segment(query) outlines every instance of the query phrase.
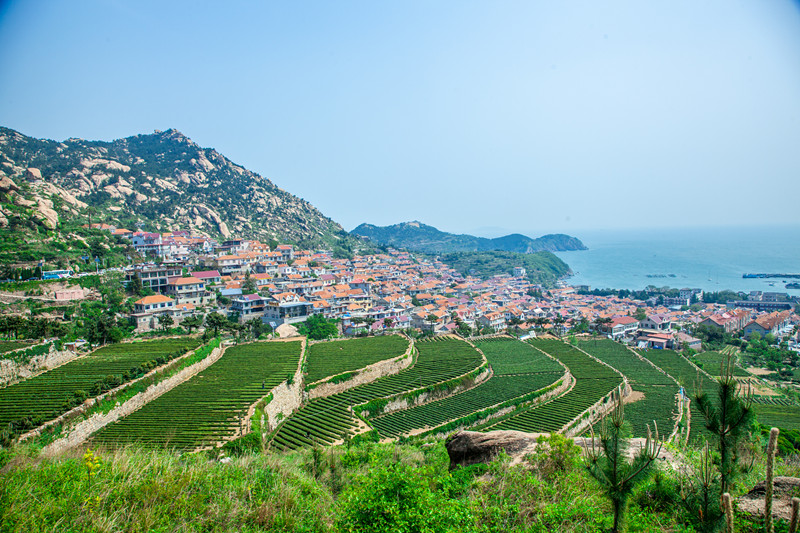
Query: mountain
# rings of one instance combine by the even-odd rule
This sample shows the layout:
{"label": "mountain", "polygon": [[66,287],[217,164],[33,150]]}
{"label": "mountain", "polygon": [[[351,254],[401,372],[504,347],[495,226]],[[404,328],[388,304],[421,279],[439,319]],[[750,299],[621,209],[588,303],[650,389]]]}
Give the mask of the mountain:
{"label": "mountain", "polygon": [[201,147],[175,129],[105,142],[71,138],[62,142],[32,138],[10,129],[0,127],[0,227],[30,232],[32,236],[54,237],[47,232],[56,232],[71,221],[79,220],[106,223],[132,230],[168,231],[182,229],[220,238],[235,236],[300,244],[306,246],[324,246],[347,251],[360,242],[309,203],[277,187],[269,180],[234,163],[213,149]]}
{"label": "mountain", "polygon": [[366,238],[377,243],[424,253],[434,254],[471,251],[506,251],[520,253],[531,253],[541,251],[559,251],[586,250],[585,245],[577,238],[562,234],[549,234],[535,239],[519,234],[513,234],[491,239],[462,234],[454,234],[441,231],[436,228],[416,221],[382,227],[364,223],[355,228],[351,233]]}

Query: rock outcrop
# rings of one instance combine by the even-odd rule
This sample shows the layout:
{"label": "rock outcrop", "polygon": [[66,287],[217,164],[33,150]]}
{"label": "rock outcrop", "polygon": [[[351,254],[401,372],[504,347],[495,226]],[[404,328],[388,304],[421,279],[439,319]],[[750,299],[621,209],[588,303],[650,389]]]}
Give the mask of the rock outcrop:
{"label": "rock outcrop", "polygon": [[536,434],[513,431],[493,431],[485,433],[470,431],[460,431],[446,438],[445,444],[450,460],[450,468],[474,464],[490,462],[501,450],[510,455],[517,454],[532,447],[536,444]]}

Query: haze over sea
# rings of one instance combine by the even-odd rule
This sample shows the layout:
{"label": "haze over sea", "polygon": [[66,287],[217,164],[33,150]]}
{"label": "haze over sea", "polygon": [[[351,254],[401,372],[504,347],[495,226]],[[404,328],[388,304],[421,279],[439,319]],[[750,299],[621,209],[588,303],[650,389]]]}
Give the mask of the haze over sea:
{"label": "haze over sea", "polygon": [[[800,226],[784,226],[780,227],[647,229],[573,232],[590,248],[584,251],[560,252],[555,254],[568,263],[575,274],[567,280],[570,285],[589,285],[593,288],[642,289],[649,285],[658,286],[701,288],[706,291],[734,290],[739,291],[774,291],[800,295],[800,290],[785,289],[785,279],[742,279],[743,273],[800,273]],[[788,281],[800,282],[800,278]]]}

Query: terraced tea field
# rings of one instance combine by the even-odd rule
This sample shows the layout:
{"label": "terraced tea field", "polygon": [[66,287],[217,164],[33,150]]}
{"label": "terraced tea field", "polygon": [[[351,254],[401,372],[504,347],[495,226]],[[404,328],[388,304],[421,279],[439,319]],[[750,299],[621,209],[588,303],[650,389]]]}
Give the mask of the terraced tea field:
{"label": "terraced tea field", "polygon": [[[726,354],[720,352],[710,351],[700,353],[692,357],[692,362],[713,376],[720,376],[722,363],[726,361]],[[737,377],[751,377],[751,374],[746,371],[736,363],[738,362],[738,355],[729,351],[735,364],[733,366],[733,375]]]}
{"label": "terraced tea field", "polygon": [[647,351],[636,351],[672,376],[683,386],[688,397],[692,399],[691,406],[691,429],[690,440],[694,441],[699,438],[709,439],[710,435],[705,426],[705,420],[693,399],[699,385],[705,393],[707,392],[711,400],[715,400],[717,392],[717,382],[700,372],[684,357],[671,350],[649,350]]}
{"label": "terraced tea field", "polygon": [[482,350],[494,372],[493,376],[485,382],[465,391],[437,401],[369,419],[369,423],[384,437],[393,437],[425,428],[433,428],[458,419],[463,419],[479,412],[517,400],[522,400],[536,391],[552,385],[560,379],[565,371],[563,367],[528,344],[505,336],[476,342],[475,345]]}
{"label": "terraced tea field", "polygon": [[98,384],[104,380],[110,384],[118,385],[128,381],[147,370],[144,366],[152,368],[199,346],[199,340],[191,338],[181,338],[116,344],[100,348],[87,356],[76,359],[54,369],[22,382],[0,389],[0,428],[12,424],[17,432],[33,428],[64,413],[88,397],[99,396]]}
{"label": "terraced tea field", "polygon": [[475,341],[475,346],[483,351],[496,376],[551,372],[564,373],[564,367],[550,357],[548,357],[531,345],[508,337],[496,337]]}
{"label": "terraced tea field", "polygon": [[654,429],[653,423],[654,419],[662,437],[668,436],[674,427],[677,415],[677,406],[675,396],[679,391],[678,383],[649,363],[639,358],[624,346],[609,339],[594,339],[579,342],[578,346],[595,357],[619,370],[626,376],[633,391],[644,396],[640,399],[625,405],[625,420],[631,424],[633,437],[647,437],[647,425]]}
{"label": "terraced tea field", "polygon": [[301,354],[301,341],[288,342],[259,342],[234,346],[228,349],[220,359],[197,375],[164,394],[127,417],[102,429],[93,436],[93,443],[111,447],[134,442],[147,446],[175,448],[181,450],[189,450],[212,445],[232,436],[238,431],[240,419],[249,407],[296,372]]}
{"label": "terraced tea field", "polygon": [[9,341],[0,341],[0,359],[2,359],[2,354],[32,345],[38,342],[33,340],[13,340]]}
{"label": "terraced tea field", "polygon": [[410,343],[407,339],[398,335],[359,338],[345,341],[334,341],[312,344],[307,351],[306,383],[312,383],[342,373],[354,371],[383,360],[391,359],[402,355],[407,349]]}
{"label": "terraced tea field", "polygon": [[757,403],[754,406],[758,422],[768,427],[777,427],[789,430],[800,430],[800,406],[794,405],[773,405]]}
{"label": "terraced tea field", "polygon": [[339,394],[312,400],[298,410],[279,427],[271,443],[272,448],[283,450],[294,449],[316,443],[329,444],[354,433],[358,422],[350,410],[352,406],[395,395],[411,390],[430,386],[456,378],[476,369],[484,362],[482,356],[466,342],[452,337],[436,337],[430,340],[420,341],[415,346],[418,352],[416,360],[412,366],[400,372],[348,390]]}
{"label": "terraced tea field", "polygon": [[530,432],[545,432],[558,431],[622,383],[622,377],[612,369],[596,361],[574,347],[557,340],[537,339],[529,342],[535,347],[554,357],[566,365],[575,378],[576,382],[573,388],[565,394],[544,404],[514,412],[496,421],[491,421],[475,428],[482,431],[497,430],[514,430]]}

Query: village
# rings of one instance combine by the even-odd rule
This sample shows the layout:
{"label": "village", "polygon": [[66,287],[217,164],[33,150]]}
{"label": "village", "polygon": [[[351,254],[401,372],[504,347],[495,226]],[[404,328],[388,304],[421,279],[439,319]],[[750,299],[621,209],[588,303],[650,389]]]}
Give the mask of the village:
{"label": "village", "polygon": [[[754,334],[786,341],[788,348],[798,350],[796,303],[786,294],[754,291],[742,299],[725,303],[703,303],[703,290],[683,288],[676,297],[664,297],[655,292],[647,301],[591,294],[588,287],[570,287],[563,281],[550,288],[528,282],[524,267],[486,279],[461,274],[436,259],[429,259],[389,248],[387,252],[337,260],[326,250],[300,250],[289,244],[268,244],[246,239],[231,239],[221,242],[183,232],[159,233],[133,232],[98,223],[96,227],[130,239],[139,255],[152,260],[124,267],[124,284],[142,286],[129,319],[139,334],[161,329],[167,324],[177,326],[187,319],[199,325],[207,313],[216,312],[240,324],[259,321],[273,329],[303,322],[314,314],[335,320],[341,336],[379,335],[400,330],[422,335],[458,334],[465,337],[506,332],[521,336],[549,333],[560,337],[593,331],[640,348],[701,350],[701,340],[691,334],[698,325],[749,338]],[[72,271],[45,272],[42,277],[69,276]],[[283,327],[284,336],[296,330]]]}

